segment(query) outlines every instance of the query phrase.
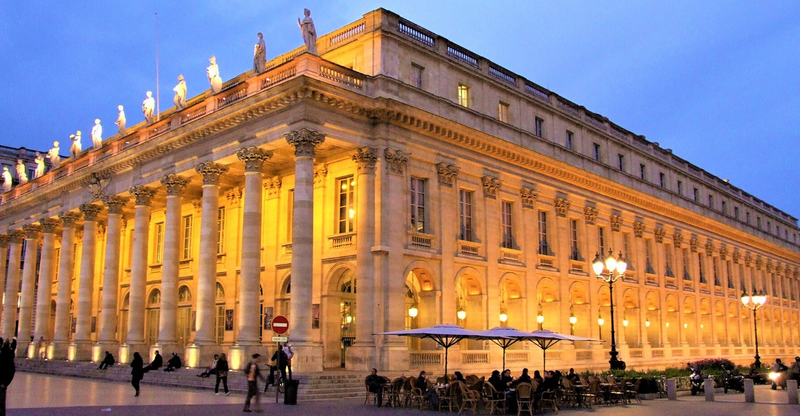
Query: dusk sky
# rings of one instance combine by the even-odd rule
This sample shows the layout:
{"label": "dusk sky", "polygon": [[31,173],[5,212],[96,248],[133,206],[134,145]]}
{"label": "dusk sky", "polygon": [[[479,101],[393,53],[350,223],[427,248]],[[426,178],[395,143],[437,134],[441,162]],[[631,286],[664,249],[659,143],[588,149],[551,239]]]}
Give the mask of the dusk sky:
{"label": "dusk sky", "polygon": [[62,143],[62,154],[68,154],[69,135],[81,129],[84,148],[91,146],[89,132],[95,118],[101,118],[107,139],[115,133],[116,105],[125,105],[129,127],[142,121],[141,104],[147,90],[155,90],[155,12],[159,22],[161,111],[172,107],[172,88],[179,73],[185,75],[190,98],[209,89],[205,71],[210,55],[216,55],[223,81],[251,69],[255,34],[263,31],[269,59],[303,45],[296,21],[308,7],[320,36],[356,20],[369,11],[383,7],[533,81],[651,141],[795,217],[800,217],[800,172],[794,147],[800,140],[800,8],[795,1],[745,2],[741,1],[599,2],[571,1],[382,1],[354,0],[346,2],[296,1],[35,1],[6,1],[0,14],[0,55],[3,61],[6,103],[0,112],[0,145],[47,150],[55,139]]}

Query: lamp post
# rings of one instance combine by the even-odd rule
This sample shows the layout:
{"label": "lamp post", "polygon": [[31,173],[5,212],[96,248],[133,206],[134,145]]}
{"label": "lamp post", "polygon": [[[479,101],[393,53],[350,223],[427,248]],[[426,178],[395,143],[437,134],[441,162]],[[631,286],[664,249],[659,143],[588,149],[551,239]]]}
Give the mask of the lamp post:
{"label": "lamp post", "polygon": [[755,365],[757,369],[761,367],[760,357],[758,349],[757,320],[757,310],[767,302],[767,297],[763,292],[763,290],[758,293],[754,290],[752,295],[749,295],[745,292],[742,293],[741,300],[744,306],[753,311],[754,323],[755,347]]}
{"label": "lamp post", "polygon": [[611,250],[609,250],[609,255],[603,260],[598,252],[593,262],[593,269],[598,278],[609,284],[610,301],[611,337],[610,366],[611,370],[623,369],[624,363],[617,358],[615,331],[613,292],[613,283],[619,278],[623,276],[628,264],[620,252],[619,257],[615,259]]}

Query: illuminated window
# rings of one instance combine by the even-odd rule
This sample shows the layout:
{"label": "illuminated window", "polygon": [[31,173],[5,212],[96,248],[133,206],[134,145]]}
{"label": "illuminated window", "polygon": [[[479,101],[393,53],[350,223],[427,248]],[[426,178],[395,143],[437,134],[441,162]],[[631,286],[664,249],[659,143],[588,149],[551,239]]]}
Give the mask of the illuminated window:
{"label": "illuminated window", "polygon": [[570,219],[570,237],[571,247],[570,260],[580,260],[580,255],[578,247],[578,221],[575,219]]}
{"label": "illuminated window", "polygon": [[410,208],[411,214],[410,220],[412,229],[418,232],[426,232],[426,197],[427,179],[413,178],[412,176],[410,186],[410,200],[411,204]]}
{"label": "illuminated window", "polygon": [[498,105],[498,117],[499,121],[508,123],[508,118],[509,104],[505,103],[501,101]]}
{"label": "illuminated window", "polygon": [[460,240],[473,241],[474,236],[473,221],[473,200],[474,192],[462,189],[459,193],[460,195]]}
{"label": "illuminated window", "polygon": [[606,249],[605,238],[604,227],[598,227],[598,246],[599,252],[601,256],[605,256],[606,254]]}
{"label": "illuminated window", "polygon": [[218,207],[218,224],[217,239],[217,253],[220,254],[225,252],[225,234],[226,212],[225,207]]}
{"label": "illuminated window", "polygon": [[182,259],[186,260],[191,258],[192,254],[192,234],[193,218],[190,214],[182,217],[183,232]]}
{"label": "illuminated window", "polygon": [[645,269],[646,273],[651,274],[655,274],[654,266],[653,268],[652,263],[652,240],[648,239],[645,239],[645,261],[646,259]]}
{"label": "illuminated window", "polygon": [[163,263],[163,254],[164,232],[164,222],[159,223],[155,224],[154,243],[154,251],[155,257],[154,259],[155,263]]}
{"label": "illuminated window", "polygon": [[349,233],[354,231],[354,193],[355,181],[352,175],[346,177],[337,179],[337,191],[338,195],[336,205],[336,232],[340,234],[345,233]]}
{"label": "illuminated window", "polygon": [[459,84],[458,87],[458,104],[464,107],[470,108],[470,102],[469,97],[470,93],[470,89],[467,85]]}

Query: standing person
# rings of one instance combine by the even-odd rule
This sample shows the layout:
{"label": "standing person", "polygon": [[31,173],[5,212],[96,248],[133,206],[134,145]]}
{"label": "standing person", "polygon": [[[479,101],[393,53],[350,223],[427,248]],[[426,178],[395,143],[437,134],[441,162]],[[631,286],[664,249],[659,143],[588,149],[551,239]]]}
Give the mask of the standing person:
{"label": "standing person", "polygon": [[258,37],[258,41],[254,47],[254,72],[257,74],[263,73],[265,69],[266,57],[266,50],[265,43],[263,39],[263,34],[259,32],[257,35]]}
{"label": "standing person", "polygon": [[131,372],[132,377],[131,379],[131,383],[135,390],[135,397],[138,397],[140,388],[139,384],[142,378],[144,373],[143,364],[143,360],[141,356],[138,352],[134,352],[132,361],[130,365],[132,369]]}
{"label": "standing person", "polygon": [[159,352],[160,351],[156,349],[154,358],[150,364],[145,368],[144,372],[146,372],[152,370],[156,370],[163,366],[163,359]]}
{"label": "standing person", "polygon": [[219,395],[219,389],[220,381],[222,381],[225,395],[229,395],[230,394],[227,383],[227,380],[229,368],[227,360],[225,353],[221,353],[219,357],[216,362],[215,372],[216,374],[215,395]]}
{"label": "standing person", "polygon": [[[279,343],[278,348],[271,358],[271,360],[275,362],[280,373],[284,381],[286,380],[286,367],[288,359],[286,354],[283,349],[283,347]],[[271,366],[270,371],[270,378],[274,380],[272,376],[273,370]],[[277,385],[281,384],[276,382],[275,384]]]}
{"label": "standing person", "polygon": [[795,361],[792,365],[792,366],[790,370],[790,379],[797,380],[799,384],[800,382],[800,356],[796,356],[798,357],[795,357]]}
{"label": "standing person", "polygon": [[46,342],[43,337],[44,336],[40,336],[40,338],[38,342],[38,354],[40,359],[42,359],[46,358],[46,346],[47,346]]}
{"label": "standing person", "polygon": [[250,407],[251,399],[255,396],[255,405],[256,411],[260,411],[260,400],[257,382],[259,378],[264,379],[261,375],[259,366],[260,360],[260,354],[257,353],[252,355],[252,359],[246,368],[248,384],[248,391],[244,407],[243,412],[251,412]]}
{"label": "standing person", "polygon": [[291,345],[287,344],[286,345],[284,351],[286,354],[287,358],[287,362],[288,376],[291,381],[292,378],[292,359],[294,355]]}
{"label": "standing person", "polygon": [[8,342],[5,342],[0,349],[0,416],[5,416],[6,412],[6,398],[7,390],[15,375],[15,367],[14,356]]}

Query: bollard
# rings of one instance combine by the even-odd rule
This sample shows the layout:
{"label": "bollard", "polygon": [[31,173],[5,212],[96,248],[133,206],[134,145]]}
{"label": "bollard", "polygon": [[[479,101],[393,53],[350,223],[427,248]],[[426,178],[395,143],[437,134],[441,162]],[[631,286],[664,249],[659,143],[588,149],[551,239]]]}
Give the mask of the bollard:
{"label": "bollard", "polygon": [[666,381],[668,399],[671,400],[677,400],[676,387],[676,380],[673,378],[671,378]]}
{"label": "bollard", "polygon": [[798,380],[787,380],[788,402],[790,404],[798,404]]}
{"label": "bollard", "polygon": [[745,398],[745,402],[750,403],[754,403],[755,401],[754,388],[754,384],[753,380],[748,378],[744,380],[744,387],[745,391],[744,394]]}
{"label": "bollard", "polygon": [[709,378],[708,378],[704,380],[704,384],[705,400],[713,402],[715,399],[714,383],[713,379]]}

